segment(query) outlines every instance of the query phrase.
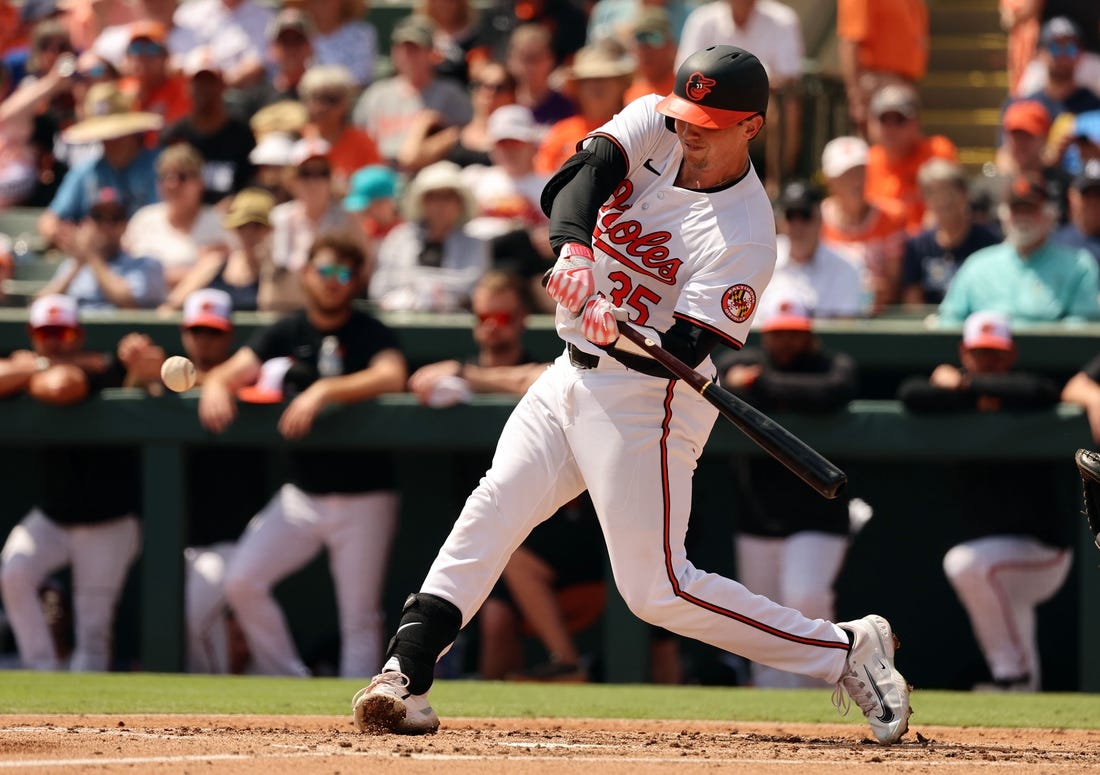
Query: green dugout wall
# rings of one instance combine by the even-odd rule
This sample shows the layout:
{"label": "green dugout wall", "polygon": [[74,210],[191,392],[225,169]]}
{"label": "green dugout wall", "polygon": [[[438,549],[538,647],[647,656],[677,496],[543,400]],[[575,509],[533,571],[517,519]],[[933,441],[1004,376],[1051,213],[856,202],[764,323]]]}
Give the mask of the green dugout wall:
{"label": "green dugout wall", "polygon": [[[904,375],[928,374],[937,363],[956,360],[959,329],[931,330],[914,318],[821,323],[818,330],[827,347],[850,353],[860,366],[861,399],[836,416],[778,416],[791,430],[843,465],[850,475],[850,493],[870,502],[876,515],[855,538],[836,590],[840,617],[854,617],[873,610],[890,616],[902,637],[901,664],[916,686],[963,688],[982,678],[981,660],[961,608],[944,579],[940,563],[962,515],[938,483],[945,469],[970,461],[1025,461],[1056,466],[1063,483],[1060,501],[1050,506],[1050,518],[1072,521],[1081,536],[1071,577],[1057,597],[1039,610],[1046,688],[1100,691],[1100,665],[1080,655],[1100,653],[1100,558],[1080,518],[1073,451],[1092,444],[1083,415],[1071,406],[1043,413],[914,417],[890,400]],[[284,444],[274,430],[279,407],[247,406],[225,436],[214,438],[198,425],[195,395],[150,398],[137,391],[110,391],[84,405],[55,410],[19,397],[0,402],[0,476],[6,496],[0,501],[0,528],[4,535],[34,501],[38,479],[38,448],[52,442],[140,445],[145,465],[145,548],[123,602],[131,629],[122,634],[144,669],[175,670],[182,664],[180,554],[186,489],[181,476],[182,453],[190,445],[218,444],[279,450]],[[470,457],[489,455],[514,401],[504,397],[481,396],[471,405],[436,411],[417,406],[410,396],[391,396],[375,402],[328,413],[304,444],[376,447],[395,451],[403,496],[402,521],[387,582],[386,607],[391,625],[406,594],[419,583],[464,499]],[[697,471],[689,556],[702,569],[734,573],[731,531],[736,528],[739,496],[727,463],[731,454],[762,454],[733,428],[719,421]],[[331,584],[322,560],[277,588],[304,656],[330,648],[337,638]],[[1031,327],[1017,332],[1021,367],[1064,381],[1100,351],[1100,325]],[[394,326],[413,366],[473,351],[469,316],[390,315],[384,318]],[[646,675],[645,630],[614,595],[601,629],[606,678],[615,681],[642,681]],[[128,331],[146,331],[170,352],[179,352],[178,320],[135,312],[86,321],[89,347],[109,349]],[[25,310],[0,308],[0,353],[27,346]],[[562,349],[548,317],[532,317],[527,344],[536,356],[550,360]],[[237,337],[242,342],[271,316],[239,315]],[[232,487],[231,477],[210,486]]]}

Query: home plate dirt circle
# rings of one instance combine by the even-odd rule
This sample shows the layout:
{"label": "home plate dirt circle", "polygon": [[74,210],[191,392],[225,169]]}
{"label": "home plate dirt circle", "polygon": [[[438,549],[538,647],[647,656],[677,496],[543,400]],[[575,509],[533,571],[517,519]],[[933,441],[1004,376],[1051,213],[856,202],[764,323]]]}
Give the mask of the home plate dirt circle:
{"label": "home plate dirt circle", "polygon": [[438,734],[420,737],[361,735],[348,717],[199,715],[10,715],[0,717],[0,773],[64,773],[262,773],[269,775],[328,773],[369,773],[473,775],[503,773],[514,775],[593,773],[604,775],[647,775],[675,768],[676,774],[713,773],[735,766],[737,773],[838,773],[899,773],[1077,773],[1100,768],[1100,730],[1042,730],[928,727],[913,725],[901,744],[885,748],[870,740],[863,725],[829,725],[575,719],[445,719]]}

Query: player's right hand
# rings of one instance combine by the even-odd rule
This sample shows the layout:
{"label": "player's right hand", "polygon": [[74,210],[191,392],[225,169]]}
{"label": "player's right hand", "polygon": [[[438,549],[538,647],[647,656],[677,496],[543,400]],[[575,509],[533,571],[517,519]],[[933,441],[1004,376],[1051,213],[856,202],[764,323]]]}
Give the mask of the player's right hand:
{"label": "player's right hand", "polygon": [[233,397],[227,387],[219,382],[207,382],[203,387],[200,395],[198,411],[201,424],[209,431],[216,433],[221,433],[230,425],[235,418],[236,412],[236,405]]}
{"label": "player's right hand", "polygon": [[554,266],[550,271],[546,285],[548,295],[575,316],[579,313],[585,301],[595,292],[595,282],[593,273],[594,261],[593,253],[590,247],[577,243],[565,243]]}

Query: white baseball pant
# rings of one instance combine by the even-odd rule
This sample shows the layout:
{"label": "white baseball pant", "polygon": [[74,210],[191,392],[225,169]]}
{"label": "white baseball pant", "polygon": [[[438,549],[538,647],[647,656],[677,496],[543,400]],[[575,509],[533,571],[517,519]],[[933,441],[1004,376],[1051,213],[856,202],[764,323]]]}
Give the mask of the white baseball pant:
{"label": "white baseball pant", "polygon": [[60,525],[35,507],[10,533],[0,554],[0,590],[24,667],[33,670],[57,670],[62,668],[39,598],[39,589],[49,575],[68,564],[72,566],[73,610],[75,641],[69,669],[84,672],[109,670],[115,610],[129,568],[140,550],[140,526],[136,516],[128,515],[107,522],[85,525]]}
{"label": "white baseball pant", "polygon": [[977,641],[994,679],[1005,680],[1029,675],[1029,689],[1038,690],[1041,685],[1035,607],[1055,595],[1065,581],[1072,562],[1072,550],[1052,547],[1030,537],[1011,535],[986,537],[962,543],[951,548],[943,558],[944,571],[967,612]]}
{"label": "white baseball pant", "polygon": [[[599,515],[616,584],[630,610],[643,620],[777,668],[801,673],[836,683],[847,658],[848,636],[832,622],[812,619],[750,591],[736,581],[695,568],[687,559],[684,543],[690,513],[692,474],[718,412],[685,383],[640,375],[605,357],[595,369],[576,369],[563,354],[527,391],[505,425],[490,469],[470,497],[426,577],[421,591],[442,597],[461,609],[464,625],[477,612],[512,553],[534,527],[587,488]],[[700,371],[715,371],[709,362]]]}
{"label": "white baseball pant", "polygon": [[381,595],[392,541],[397,526],[398,496],[392,491],[351,494],[310,495],[290,483],[284,485],[247,527],[226,570],[225,594],[247,641],[257,673],[271,675],[309,676],[310,672],[300,658],[284,616],[271,592],[276,583],[307,564],[323,548],[327,548],[337,601],[341,639],[341,677],[366,677],[374,674],[382,656],[382,626]]}
{"label": "white baseball pant", "polygon": [[[738,578],[748,589],[798,611],[810,618],[832,620],[835,615],[835,597],[833,586],[841,568],[848,546],[848,540],[845,536],[813,531],[803,531],[784,538],[769,538],[739,533],[735,538],[735,546]],[[754,686],[770,688],[801,688],[821,686],[821,682],[809,677],[775,669],[755,662],[750,665]]]}
{"label": "white baseball pant", "polygon": [[220,674],[228,673],[230,668],[226,610],[225,579],[227,566],[236,549],[234,542],[222,542],[210,546],[188,547],[184,550],[186,623],[187,629],[187,663],[189,672]]}

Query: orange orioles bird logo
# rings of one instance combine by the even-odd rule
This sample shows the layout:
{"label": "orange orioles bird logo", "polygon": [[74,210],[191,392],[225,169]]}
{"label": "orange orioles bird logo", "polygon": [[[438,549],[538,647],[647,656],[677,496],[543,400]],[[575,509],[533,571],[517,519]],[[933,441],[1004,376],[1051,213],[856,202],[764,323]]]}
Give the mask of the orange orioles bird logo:
{"label": "orange orioles bird logo", "polygon": [[688,77],[685,87],[686,96],[693,101],[699,101],[709,93],[716,84],[716,80],[705,76],[700,72],[694,72]]}

